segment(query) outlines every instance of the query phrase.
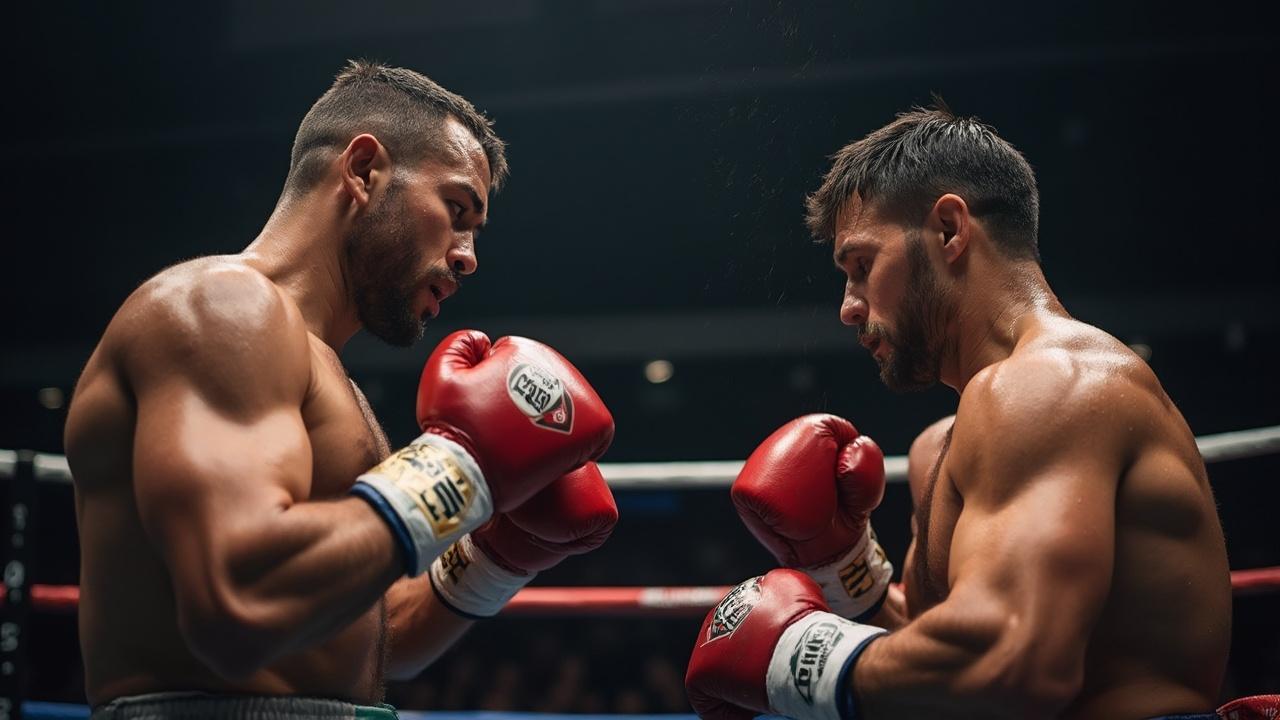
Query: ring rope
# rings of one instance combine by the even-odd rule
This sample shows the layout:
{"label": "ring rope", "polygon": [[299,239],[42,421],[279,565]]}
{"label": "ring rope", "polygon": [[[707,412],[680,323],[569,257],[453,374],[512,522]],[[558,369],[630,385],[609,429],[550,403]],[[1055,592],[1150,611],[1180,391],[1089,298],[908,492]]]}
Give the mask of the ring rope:
{"label": "ring rope", "polygon": [[[697,617],[719,602],[732,586],[725,586],[673,586],[533,587],[520,590],[502,611],[503,616],[616,616],[639,617]],[[36,585],[31,586],[31,607],[36,610],[53,613],[71,613],[79,607],[80,588],[73,585]],[[1260,595],[1280,591],[1280,566],[1231,571],[1231,583],[1234,596]],[[0,584],[0,606],[8,592]]]}
{"label": "ring rope", "polygon": [[[611,487],[617,489],[661,490],[729,487],[746,462],[740,461],[690,461],[635,463],[600,463],[599,468]],[[1206,464],[1280,453],[1280,425],[1208,435],[1195,439]],[[65,455],[37,453],[34,459],[37,480],[55,482],[71,482],[72,476]],[[903,456],[887,456],[885,460],[886,479],[890,482],[906,482],[907,457]],[[0,450],[0,478],[12,477],[17,463],[17,452],[10,450]]]}

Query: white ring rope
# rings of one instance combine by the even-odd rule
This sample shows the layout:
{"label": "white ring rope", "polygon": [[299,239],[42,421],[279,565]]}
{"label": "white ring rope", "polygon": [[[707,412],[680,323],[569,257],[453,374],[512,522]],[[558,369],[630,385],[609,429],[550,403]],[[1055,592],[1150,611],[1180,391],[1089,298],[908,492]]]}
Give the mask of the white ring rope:
{"label": "white ring rope", "polygon": [[[600,469],[613,489],[676,489],[729,487],[735,479],[746,461],[692,461],[688,462],[624,463],[600,463]],[[1269,426],[1255,429],[1208,435],[1195,439],[1206,464],[1280,453],[1280,426]],[[906,456],[886,456],[885,461],[886,478],[889,482],[900,483],[906,481],[907,461]]]}
{"label": "white ring rope", "polygon": [[[715,488],[728,487],[735,480],[745,461],[679,461],[644,463],[600,463],[601,471],[613,489],[651,490]],[[1197,444],[1206,464],[1280,453],[1280,425],[1209,435],[1197,438]],[[63,455],[36,453],[34,457],[35,474],[38,480],[69,483],[72,477],[67,461]],[[889,482],[906,482],[906,456],[890,456],[885,458],[886,475]],[[11,450],[0,450],[0,478],[12,477],[16,468],[18,453]]]}
{"label": "white ring rope", "polygon": [[1260,428],[1216,434],[1197,438],[1197,443],[1205,463],[1220,462],[1255,457],[1268,454],[1280,453],[1280,425]]}

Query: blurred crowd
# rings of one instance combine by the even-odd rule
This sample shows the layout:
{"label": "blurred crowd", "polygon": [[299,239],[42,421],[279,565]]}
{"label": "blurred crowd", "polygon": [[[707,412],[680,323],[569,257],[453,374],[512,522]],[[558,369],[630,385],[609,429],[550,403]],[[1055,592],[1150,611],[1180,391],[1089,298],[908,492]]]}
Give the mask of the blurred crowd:
{"label": "blurred crowd", "polygon": [[613,713],[642,714],[691,712],[683,688],[684,667],[696,628],[693,621],[594,619],[570,621],[514,618],[481,625],[419,677],[411,681],[394,683],[387,689],[390,703],[405,709],[521,711],[548,713]]}

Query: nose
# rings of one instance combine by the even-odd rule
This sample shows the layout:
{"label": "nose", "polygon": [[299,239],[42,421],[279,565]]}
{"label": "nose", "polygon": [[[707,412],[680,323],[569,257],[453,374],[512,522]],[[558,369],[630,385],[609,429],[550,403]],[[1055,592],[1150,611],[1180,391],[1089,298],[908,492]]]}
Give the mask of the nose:
{"label": "nose", "polygon": [[865,324],[867,320],[868,308],[867,304],[863,298],[853,293],[851,287],[847,286],[840,311],[840,318],[844,325],[853,326]]}
{"label": "nose", "polygon": [[454,243],[446,254],[446,262],[453,271],[459,275],[471,275],[477,270],[478,262],[473,242],[469,236],[464,240]]}

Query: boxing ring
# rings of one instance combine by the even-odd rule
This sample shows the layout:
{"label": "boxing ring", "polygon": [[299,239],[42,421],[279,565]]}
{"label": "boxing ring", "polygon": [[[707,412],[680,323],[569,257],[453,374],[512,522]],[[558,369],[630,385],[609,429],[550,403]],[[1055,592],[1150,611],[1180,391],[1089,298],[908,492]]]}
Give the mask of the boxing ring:
{"label": "boxing ring", "polygon": [[[5,544],[7,553],[0,590],[0,689],[0,720],[16,716],[12,708],[21,707],[23,718],[86,718],[89,709],[82,705],[24,701],[20,679],[24,676],[27,621],[31,614],[72,614],[79,604],[78,586],[30,584],[32,553],[26,532],[33,526],[36,488],[42,483],[71,483],[71,473],[64,456],[24,451],[0,450],[0,478],[7,479],[9,517],[13,530]],[[723,596],[730,586],[619,586],[611,587],[532,587],[521,590],[503,610],[503,617],[700,617]],[[743,465],[743,460],[645,463],[600,463],[601,471],[613,490],[639,491],[654,490],[728,489]],[[1280,425],[1199,437],[1196,442],[1207,465],[1280,453]],[[655,718],[693,718],[689,715],[567,715],[501,712],[429,712],[400,711],[401,717],[440,720],[581,720],[598,717]],[[1233,570],[1230,577],[1235,597],[1280,593],[1280,566]],[[887,482],[906,483],[906,457],[885,457]]]}
{"label": "boxing ring", "polygon": [[[692,714],[661,714],[595,715],[484,711],[474,712],[434,712],[397,710],[398,717],[408,720],[620,720],[697,720],[697,716]],[[89,710],[87,706],[63,703],[29,702],[23,705],[23,717],[29,720],[81,720],[89,717]]]}

